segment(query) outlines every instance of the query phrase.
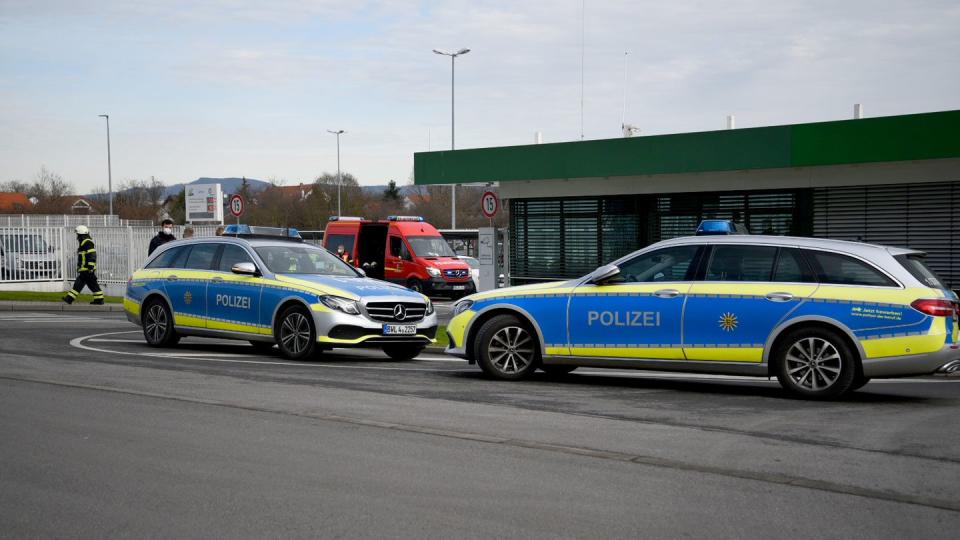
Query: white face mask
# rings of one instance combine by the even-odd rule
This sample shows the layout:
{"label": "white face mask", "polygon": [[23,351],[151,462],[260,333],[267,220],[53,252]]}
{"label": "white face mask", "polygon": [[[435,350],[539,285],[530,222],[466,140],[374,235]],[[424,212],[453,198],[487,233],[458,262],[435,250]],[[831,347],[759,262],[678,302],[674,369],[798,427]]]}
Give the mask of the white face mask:
{"label": "white face mask", "polygon": [[172,234],[173,230],[172,228],[168,227],[164,227],[163,230],[164,233],[170,235],[168,234]]}

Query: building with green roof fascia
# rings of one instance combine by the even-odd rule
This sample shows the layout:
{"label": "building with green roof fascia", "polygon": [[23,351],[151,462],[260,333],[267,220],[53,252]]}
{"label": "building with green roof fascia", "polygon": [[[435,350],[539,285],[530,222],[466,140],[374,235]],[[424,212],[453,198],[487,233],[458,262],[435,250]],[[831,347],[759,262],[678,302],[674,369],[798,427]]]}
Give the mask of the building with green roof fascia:
{"label": "building with green roof fascia", "polygon": [[444,184],[611,177],[824,166],[880,162],[960,158],[960,110],[897,116],[704,132],[613,139],[417,153],[415,157],[415,184]]}

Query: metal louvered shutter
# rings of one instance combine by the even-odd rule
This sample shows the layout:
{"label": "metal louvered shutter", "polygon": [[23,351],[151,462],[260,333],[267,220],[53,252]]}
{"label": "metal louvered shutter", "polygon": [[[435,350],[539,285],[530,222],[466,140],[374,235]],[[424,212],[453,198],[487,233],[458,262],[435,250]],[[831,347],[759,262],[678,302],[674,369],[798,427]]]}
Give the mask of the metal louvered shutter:
{"label": "metal louvered shutter", "polygon": [[931,183],[825,188],[815,188],[813,196],[813,234],[818,237],[848,240],[916,249],[926,252],[928,265],[953,287],[960,287],[960,234],[957,230],[960,220],[956,217],[960,209],[960,182]]}
{"label": "metal louvered shutter", "polygon": [[638,197],[612,197],[608,198],[591,198],[511,200],[511,248],[510,271],[512,284],[532,283],[578,277],[587,274],[606,262],[613,261],[639,248],[641,213],[637,209]]}

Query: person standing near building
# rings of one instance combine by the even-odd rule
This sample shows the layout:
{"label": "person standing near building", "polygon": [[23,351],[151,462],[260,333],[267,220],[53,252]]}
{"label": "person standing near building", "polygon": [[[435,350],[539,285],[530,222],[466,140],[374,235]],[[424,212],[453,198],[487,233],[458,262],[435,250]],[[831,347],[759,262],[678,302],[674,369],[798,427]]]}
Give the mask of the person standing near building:
{"label": "person standing near building", "polygon": [[188,226],[184,229],[183,234],[183,239],[193,238],[194,234],[194,230],[192,227]]}
{"label": "person standing near building", "polygon": [[83,288],[87,286],[93,294],[92,305],[104,305],[104,294],[99,286],[96,274],[97,258],[95,246],[87,227],[79,224],[75,229],[78,244],[77,253],[77,277],[73,286],[63,298],[64,303],[71,304],[76,300]]}
{"label": "person standing near building", "polygon": [[166,243],[177,239],[172,235],[173,229],[173,221],[169,219],[162,220],[162,228],[155,237],[151,239],[148,251],[148,256],[152,254],[157,248]]}

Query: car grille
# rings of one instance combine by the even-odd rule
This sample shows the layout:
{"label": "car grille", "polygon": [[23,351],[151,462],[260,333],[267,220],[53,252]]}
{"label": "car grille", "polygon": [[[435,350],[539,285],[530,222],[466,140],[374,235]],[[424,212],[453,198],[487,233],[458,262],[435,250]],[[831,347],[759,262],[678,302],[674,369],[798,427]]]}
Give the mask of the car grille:
{"label": "car grille", "polygon": [[444,270],[444,274],[446,277],[457,278],[463,278],[469,276],[469,270],[463,269],[454,269],[450,270]]}
{"label": "car grille", "polygon": [[[423,319],[426,311],[426,305],[422,303],[406,302],[371,302],[366,305],[366,310],[371,319],[380,321],[391,322],[415,322]],[[402,306],[405,316],[402,318],[396,318],[397,306]]]}

